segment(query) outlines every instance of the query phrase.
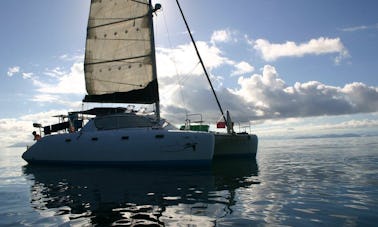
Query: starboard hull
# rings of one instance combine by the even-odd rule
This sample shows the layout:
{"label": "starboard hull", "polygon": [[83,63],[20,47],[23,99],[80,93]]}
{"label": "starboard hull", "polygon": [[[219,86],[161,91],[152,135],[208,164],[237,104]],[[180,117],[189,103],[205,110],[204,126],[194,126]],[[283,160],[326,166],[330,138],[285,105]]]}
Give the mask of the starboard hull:
{"label": "starboard hull", "polygon": [[227,134],[229,133],[215,133],[215,139],[214,158],[229,157],[236,157],[247,156],[256,157],[257,150],[258,144],[258,140],[257,136],[253,134],[241,133]]}
{"label": "starboard hull", "polygon": [[29,148],[22,156],[24,160],[31,164],[35,163],[44,164],[104,164],[108,165],[117,164],[164,164],[164,163],[181,165],[184,164],[203,164],[210,163],[213,157],[214,147],[214,135],[208,133],[175,131],[146,128],[144,129],[110,130],[79,133],[81,132],[69,133],[46,136]]}

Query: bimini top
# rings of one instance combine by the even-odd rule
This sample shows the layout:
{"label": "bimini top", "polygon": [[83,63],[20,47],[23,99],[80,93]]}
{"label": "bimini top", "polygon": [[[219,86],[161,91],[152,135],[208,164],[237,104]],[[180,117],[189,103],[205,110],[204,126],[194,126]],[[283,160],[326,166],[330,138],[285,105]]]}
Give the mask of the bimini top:
{"label": "bimini top", "polygon": [[127,110],[127,108],[119,107],[97,107],[88,110],[80,111],[69,112],[75,114],[79,114],[91,115],[100,116],[110,115],[112,114],[125,113]]}

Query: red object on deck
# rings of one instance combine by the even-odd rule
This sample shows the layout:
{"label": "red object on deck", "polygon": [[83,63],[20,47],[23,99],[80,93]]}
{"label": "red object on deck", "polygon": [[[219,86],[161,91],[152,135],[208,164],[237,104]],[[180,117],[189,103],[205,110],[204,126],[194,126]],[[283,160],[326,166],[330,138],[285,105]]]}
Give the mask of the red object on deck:
{"label": "red object on deck", "polygon": [[217,122],[217,128],[225,128],[226,127],[226,123],[224,122]]}

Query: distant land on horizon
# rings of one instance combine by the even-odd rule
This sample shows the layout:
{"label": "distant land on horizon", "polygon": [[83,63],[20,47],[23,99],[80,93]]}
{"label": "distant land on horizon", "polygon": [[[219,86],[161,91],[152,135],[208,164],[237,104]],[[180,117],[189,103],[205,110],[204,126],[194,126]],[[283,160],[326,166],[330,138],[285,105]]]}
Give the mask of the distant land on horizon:
{"label": "distant land on horizon", "polygon": [[348,133],[344,134],[332,134],[318,135],[304,136],[300,136],[294,138],[296,139],[304,139],[321,138],[336,138],[353,137],[360,137],[363,135],[352,133]]}

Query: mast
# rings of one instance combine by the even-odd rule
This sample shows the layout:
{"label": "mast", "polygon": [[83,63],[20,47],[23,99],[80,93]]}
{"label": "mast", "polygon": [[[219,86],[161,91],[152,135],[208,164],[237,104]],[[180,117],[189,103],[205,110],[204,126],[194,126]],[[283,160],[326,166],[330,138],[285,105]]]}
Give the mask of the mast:
{"label": "mast", "polygon": [[176,2],[177,4],[183,19],[189,34],[192,42],[196,51],[196,53],[199,59],[201,65],[203,69],[210,86],[213,94],[217,103],[219,109],[225,122],[227,123],[227,120],[225,116],[222,108],[215,91],[209,76],[200,54],[198,50],[197,46],[194,39],[188,24],[182,10],[178,0],[176,0]]}
{"label": "mast", "polygon": [[[152,7],[152,0],[149,0],[149,6],[150,8],[149,13],[151,37],[150,36],[151,49],[152,69],[152,75],[153,79],[157,81],[157,71],[156,62],[155,43],[154,35],[153,18],[153,13],[160,9],[161,7],[161,5],[160,4],[156,4],[155,7]],[[157,96],[157,100],[155,103],[155,107],[157,122],[161,121],[160,120],[160,117],[159,92],[157,92],[158,98]]]}

